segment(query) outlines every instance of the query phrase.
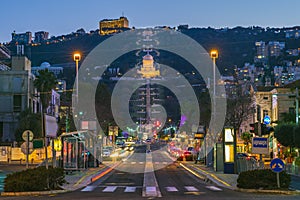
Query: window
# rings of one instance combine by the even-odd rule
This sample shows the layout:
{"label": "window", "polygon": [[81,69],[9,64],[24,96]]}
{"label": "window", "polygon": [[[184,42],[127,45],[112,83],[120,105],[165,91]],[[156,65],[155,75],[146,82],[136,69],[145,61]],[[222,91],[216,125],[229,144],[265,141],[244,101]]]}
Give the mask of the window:
{"label": "window", "polygon": [[263,110],[263,116],[269,115],[268,114],[268,110]]}
{"label": "window", "polygon": [[21,111],[22,105],[21,107],[22,103],[22,96],[20,95],[14,95],[13,98],[13,111],[16,112],[21,112]]}
{"label": "window", "polygon": [[263,100],[268,100],[268,98],[269,97],[265,96],[264,95]]}

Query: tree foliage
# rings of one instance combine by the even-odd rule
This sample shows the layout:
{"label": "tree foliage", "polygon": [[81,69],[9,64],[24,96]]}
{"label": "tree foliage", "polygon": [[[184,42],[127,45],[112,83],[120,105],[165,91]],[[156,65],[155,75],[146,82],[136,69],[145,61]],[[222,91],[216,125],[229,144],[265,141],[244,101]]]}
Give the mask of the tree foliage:
{"label": "tree foliage", "polygon": [[295,147],[300,148],[300,126],[298,123],[298,125],[294,127],[294,143]]}
{"label": "tree foliage", "polygon": [[255,107],[252,103],[252,95],[249,91],[249,90],[245,88],[240,84],[239,83],[236,87],[234,92],[232,91],[231,90],[229,95],[228,93],[227,104],[226,125],[228,126],[232,126],[235,130],[239,130],[240,127],[243,121],[246,121],[251,114],[255,111]]}
{"label": "tree foliage", "polygon": [[281,144],[284,146],[295,147],[294,134],[294,129],[296,125],[292,123],[283,123],[278,125],[277,125],[274,130],[274,135],[275,137],[279,142]]}
{"label": "tree foliage", "polygon": [[49,105],[49,103],[51,100],[51,90],[55,88],[57,83],[57,81],[55,75],[47,69],[43,70],[41,70],[40,69],[39,74],[35,80],[34,79],[34,84],[37,89],[40,93],[40,98],[43,106],[43,110],[45,111]]}
{"label": "tree foliage", "polygon": [[251,133],[247,132],[243,132],[241,136],[241,138],[244,142],[246,146],[246,151],[249,152],[250,151],[249,146],[250,143],[251,145],[253,135]]}
{"label": "tree foliage", "polygon": [[17,128],[15,132],[15,137],[17,142],[23,141],[22,136],[23,132],[26,130],[30,130],[33,132],[34,136],[34,138],[40,138],[42,137],[41,114],[39,113],[33,113],[30,108],[28,108],[20,113],[19,119],[19,123]]}
{"label": "tree foliage", "polygon": [[97,115],[97,118],[102,129],[107,136],[108,134],[108,126],[111,125],[115,125],[115,123],[112,112],[111,105],[111,93],[109,89],[104,83],[100,83],[97,88],[95,98],[95,107]]}

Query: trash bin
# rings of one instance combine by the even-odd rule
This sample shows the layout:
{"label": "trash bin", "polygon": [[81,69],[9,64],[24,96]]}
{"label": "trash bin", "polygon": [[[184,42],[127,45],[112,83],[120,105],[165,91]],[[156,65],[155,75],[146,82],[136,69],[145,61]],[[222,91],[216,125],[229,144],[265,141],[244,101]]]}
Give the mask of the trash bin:
{"label": "trash bin", "polygon": [[228,163],[224,163],[224,174],[234,174],[234,163],[232,163],[234,162],[230,163],[226,162]]}

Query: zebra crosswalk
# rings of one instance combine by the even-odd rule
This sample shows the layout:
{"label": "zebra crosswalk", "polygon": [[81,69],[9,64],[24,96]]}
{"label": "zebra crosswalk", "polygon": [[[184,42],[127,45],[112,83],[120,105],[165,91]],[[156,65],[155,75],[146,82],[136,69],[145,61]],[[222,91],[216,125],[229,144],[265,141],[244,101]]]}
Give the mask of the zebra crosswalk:
{"label": "zebra crosswalk", "polygon": [[[107,186],[104,185],[100,186],[87,186],[80,191],[83,192],[91,192],[97,189],[98,188],[100,188],[100,191],[104,193],[113,193],[117,191],[117,190],[122,191],[125,193],[134,193],[138,190],[144,189],[145,191],[149,191],[156,192],[156,187],[144,187],[143,189],[143,186]],[[173,193],[178,192],[199,192],[200,190],[195,186],[191,186],[193,185],[189,186],[184,186],[180,188],[175,186],[169,186],[162,188],[167,192]],[[222,189],[218,187],[214,186],[206,186],[205,188],[211,191],[222,191]]]}
{"label": "zebra crosswalk", "polygon": [[[142,164],[140,165],[145,164],[145,162],[137,161],[124,161],[125,164],[133,164],[131,165]],[[167,165],[172,163],[170,162],[153,162],[153,164],[158,165]]]}

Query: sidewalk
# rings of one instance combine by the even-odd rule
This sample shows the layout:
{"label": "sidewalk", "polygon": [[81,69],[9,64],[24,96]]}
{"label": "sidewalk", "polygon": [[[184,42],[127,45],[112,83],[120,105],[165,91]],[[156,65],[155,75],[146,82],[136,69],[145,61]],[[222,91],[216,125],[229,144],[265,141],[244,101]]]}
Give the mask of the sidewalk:
{"label": "sidewalk", "polygon": [[196,164],[193,162],[182,162],[180,165],[187,169],[189,171],[191,170],[193,174],[193,172],[199,175],[201,177],[198,177],[202,179],[205,181],[210,181],[221,187],[224,187],[229,189],[236,190],[237,188],[237,181],[238,175],[236,174],[225,174],[222,172],[217,172],[213,170],[213,169],[202,164]]}
{"label": "sidewalk", "polygon": [[69,191],[73,191],[81,188],[86,186],[91,183],[97,180],[105,175],[115,168],[118,164],[121,164],[118,162],[115,163],[111,162],[104,162],[106,163],[100,165],[99,167],[93,168],[89,168],[83,171],[76,171],[70,174],[65,175],[65,180],[68,182],[62,186],[63,189]]}
{"label": "sidewalk", "polygon": [[193,174],[199,178],[205,181],[210,181],[217,185],[218,186],[226,188],[233,190],[244,192],[248,192],[252,193],[254,192],[259,193],[257,192],[267,193],[288,194],[300,194],[300,191],[295,191],[275,190],[271,190],[251,189],[242,189],[237,187],[237,184],[238,174],[225,174],[222,172],[218,172],[214,171],[211,167],[206,167],[205,165],[201,164],[196,164],[193,162],[181,162],[180,165]]}

